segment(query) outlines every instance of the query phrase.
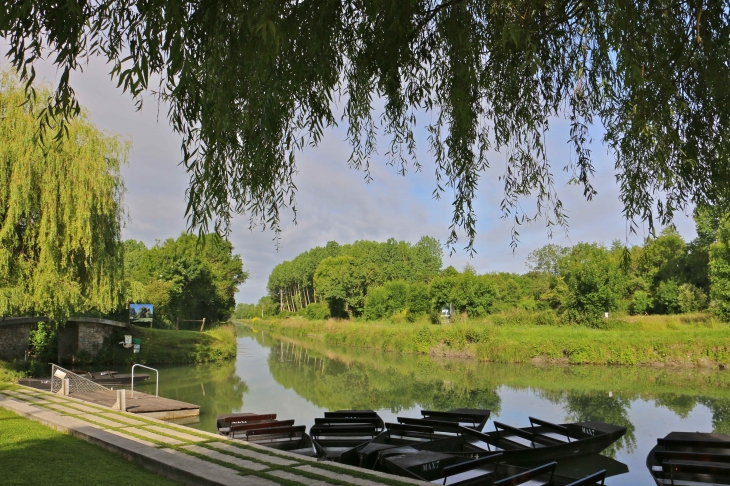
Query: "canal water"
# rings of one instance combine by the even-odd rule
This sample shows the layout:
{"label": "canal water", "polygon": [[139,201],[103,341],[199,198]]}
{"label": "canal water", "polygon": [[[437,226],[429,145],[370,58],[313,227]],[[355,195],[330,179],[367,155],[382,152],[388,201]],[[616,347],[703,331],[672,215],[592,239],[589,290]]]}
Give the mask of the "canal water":
{"label": "canal water", "polygon": [[[646,456],[658,438],[672,431],[730,432],[730,372],[695,369],[641,368],[633,367],[506,365],[479,363],[469,360],[439,359],[426,356],[407,356],[346,348],[331,348],[316,340],[301,342],[239,327],[238,356],[235,362],[213,365],[179,366],[160,369],[160,395],[201,405],[200,421],[189,426],[214,432],[216,415],[234,412],[277,413],[279,418],[295,419],[297,425],[311,426],[325,411],[341,409],[374,409],[387,421],[396,421],[397,416],[420,417],[420,409],[443,410],[460,407],[491,409],[493,419],[515,426],[528,426],[530,416],[558,423],[597,420],[627,426],[627,434],[601,456],[560,465],[561,473],[574,475],[606,467],[613,475],[606,482],[609,486],[654,484],[645,466]],[[139,388],[155,393],[151,380]]]}

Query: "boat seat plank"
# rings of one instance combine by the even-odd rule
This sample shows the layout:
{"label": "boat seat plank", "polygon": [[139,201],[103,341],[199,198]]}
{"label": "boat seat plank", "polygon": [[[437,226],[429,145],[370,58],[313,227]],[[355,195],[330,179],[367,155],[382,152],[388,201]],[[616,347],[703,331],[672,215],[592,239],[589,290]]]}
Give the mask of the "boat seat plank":
{"label": "boat seat plank", "polygon": [[310,432],[312,436],[322,437],[339,436],[373,436],[377,435],[375,426],[371,425],[354,425],[346,426],[347,425],[320,426],[316,425],[311,427]]}
{"label": "boat seat plank", "polygon": [[407,433],[409,432],[421,434],[434,434],[435,431],[433,427],[426,426],[412,425],[403,424],[397,423],[386,423],[385,426],[390,431],[394,431],[397,433]]}
{"label": "boat seat plank", "polygon": [[591,486],[600,483],[601,485],[605,484],[606,470],[603,470],[596,473],[590,475],[586,477],[573,482],[565,486]]}
{"label": "boat seat plank", "polygon": [[662,451],[654,451],[654,456],[657,462],[661,463],[668,460],[683,460],[709,462],[730,463],[730,454],[720,454],[704,452],[684,451],[669,451],[666,450]]}
{"label": "boat seat plank", "polygon": [[535,479],[540,476],[546,474],[550,474],[550,480],[543,484],[548,484],[552,482],[552,479],[557,462],[552,462],[538,467],[498,481],[494,482],[494,486],[507,486],[520,485]]}
{"label": "boat seat plank", "polygon": [[379,418],[376,412],[371,410],[339,410],[337,411],[324,412],[324,418]]}
{"label": "boat seat plank", "polygon": [[684,448],[707,448],[730,449],[730,441],[707,440],[699,439],[678,439],[674,438],[670,439],[664,438],[657,439],[657,444],[664,447],[669,448],[683,447]]}
{"label": "boat seat plank", "polygon": [[381,421],[379,417],[327,417],[323,418],[315,418],[315,425],[328,425],[351,424],[367,424],[376,426],[380,425]]}
{"label": "boat seat plank", "polygon": [[529,440],[533,440],[535,434],[531,432],[515,427],[499,422],[495,421],[494,424],[496,429],[500,436],[501,436],[500,430],[503,430],[513,435]]}
{"label": "boat seat plank", "polygon": [[[491,466],[484,466],[484,467],[473,469],[441,479],[431,481],[432,484],[437,484],[443,486],[454,486],[480,484],[478,486],[489,486],[493,485],[494,477],[493,477],[495,468]],[[478,480],[478,484],[474,482]]]}
{"label": "boat seat plank", "polygon": [[568,428],[562,425],[552,423],[533,417],[529,417],[529,420],[533,427],[537,425],[552,431],[557,432],[569,438],[570,440],[570,434]]}
{"label": "boat seat plank", "polygon": [[254,436],[277,435],[286,436],[284,435],[292,436],[298,434],[302,434],[306,431],[306,426],[293,426],[275,427],[262,429],[246,430],[246,437]]}
{"label": "boat seat plank", "polygon": [[503,454],[501,453],[498,453],[460,463],[445,467],[442,472],[444,478],[474,469],[480,468],[487,465],[497,464],[502,460]]}
{"label": "boat seat plank", "polygon": [[249,422],[271,420],[275,420],[278,414],[236,414],[232,415],[226,416],[220,419],[223,423],[245,422]]}
{"label": "boat seat plank", "polygon": [[447,421],[458,422],[471,423],[475,425],[485,422],[489,417],[491,413],[488,409],[481,413],[454,411],[440,411],[422,410],[421,413],[424,418],[431,419],[435,419]]}
{"label": "boat seat plank", "polygon": [[266,421],[251,423],[233,423],[229,429],[229,432],[234,432],[251,430],[258,429],[268,429],[272,428],[290,426],[294,425],[295,420],[275,421]]}
{"label": "boat seat plank", "polygon": [[434,428],[434,430],[445,432],[451,432],[461,434],[461,431],[459,423],[439,420],[423,419],[404,417],[398,417],[397,419],[399,423],[409,425],[420,425]]}
{"label": "boat seat plank", "polygon": [[670,460],[663,462],[662,467],[665,471],[681,472],[685,471],[700,472],[705,472],[718,471],[726,473],[730,473],[730,463],[723,463],[702,461],[682,460]]}
{"label": "boat seat plank", "polygon": [[503,438],[501,430],[505,431],[513,435],[530,441],[533,447],[537,447],[540,445],[556,445],[564,442],[539,433],[535,433],[495,421],[494,424],[498,435],[501,440]]}

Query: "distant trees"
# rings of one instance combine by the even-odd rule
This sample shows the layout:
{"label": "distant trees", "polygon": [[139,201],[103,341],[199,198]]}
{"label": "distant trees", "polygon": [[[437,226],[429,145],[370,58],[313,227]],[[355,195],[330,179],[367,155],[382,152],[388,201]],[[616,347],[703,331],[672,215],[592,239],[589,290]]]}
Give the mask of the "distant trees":
{"label": "distant trees", "polygon": [[245,319],[260,318],[275,315],[278,311],[278,304],[274,303],[272,299],[268,296],[264,296],[259,300],[257,304],[249,304],[241,303],[237,304],[232,317],[238,319]]}
{"label": "distant trees", "polygon": [[148,249],[141,241],[125,240],[125,269],[132,302],[151,303],[155,305],[155,321],[172,327],[177,319],[205,319],[212,321],[226,320],[233,314],[235,305],[235,294],[238,288],[249,276],[243,269],[243,264],[239,255],[234,255],[231,243],[213,234],[204,236],[201,241],[194,235],[183,234],[176,239],[169,239]]}
{"label": "distant trees", "polygon": [[730,218],[726,216],[717,219],[714,226],[717,227],[716,240],[710,244],[708,261],[709,265],[709,274],[711,305],[712,310],[718,315],[726,320],[730,320]]}
{"label": "distant trees", "polygon": [[296,312],[312,304],[323,302],[329,306],[331,315],[337,316],[362,315],[368,288],[381,285],[398,279],[409,283],[427,283],[440,271],[442,263],[442,248],[437,239],[423,236],[416,244],[390,239],[386,242],[360,241],[344,246],[332,241],[323,247],[316,247],[276,266],[270,275],[267,287],[270,297],[279,304],[280,310]]}
{"label": "distant trees", "polygon": [[413,321],[422,315],[438,313],[443,307],[451,307],[459,316],[475,318],[495,313],[519,310],[541,313],[547,322],[561,321],[586,326],[599,326],[605,313],[658,314],[690,313],[709,309],[725,320],[730,320],[730,218],[716,209],[699,208],[695,213],[698,237],[688,244],[674,228],[665,228],[658,236],[647,238],[642,245],[627,247],[616,241],[609,247],[596,243],[580,243],[569,248],[550,244],[536,250],[527,257],[528,273],[521,275],[510,273],[491,273],[480,275],[468,264],[461,273],[451,266],[441,270],[442,252],[437,240],[425,236],[415,245],[390,239],[386,242],[358,241],[350,245],[340,245],[332,241],[325,247],[317,247],[277,266],[269,279],[269,296],[277,311],[296,312],[308,318],[349,317],[374,320],[398,317]]}

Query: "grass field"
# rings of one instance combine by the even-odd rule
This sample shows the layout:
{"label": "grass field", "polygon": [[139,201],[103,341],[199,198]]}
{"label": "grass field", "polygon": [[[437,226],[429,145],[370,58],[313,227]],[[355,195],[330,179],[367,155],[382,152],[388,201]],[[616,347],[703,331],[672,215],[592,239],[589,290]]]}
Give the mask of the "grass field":
{"label": "grass field", "polygon": [[143,486],[168,486],[181,484],[158,475],[120,457],[81,440],[21,417],[13,412],[0,408],[0,478],[0,485],[79,486],[109,484]]}
{"label": "grass field", "polygon": [[574,326],[550,326],[530,324],[520,317],[518,325],[505,318],[437,325],[418,323],[412,324],[381,322],[337,321],[307,321],[296,319],[270,320],[247,324],[252,327],[266,329],[284,336],[322,340],[326,344],[396,352],[468,357],[484,361],[504,363],[519,363],[540,361],[579,364],[709,366],[727,365],[730,361],[730,325],[715,320],[704,314],[671,316],[635,316],[606,320],[603,330]]}

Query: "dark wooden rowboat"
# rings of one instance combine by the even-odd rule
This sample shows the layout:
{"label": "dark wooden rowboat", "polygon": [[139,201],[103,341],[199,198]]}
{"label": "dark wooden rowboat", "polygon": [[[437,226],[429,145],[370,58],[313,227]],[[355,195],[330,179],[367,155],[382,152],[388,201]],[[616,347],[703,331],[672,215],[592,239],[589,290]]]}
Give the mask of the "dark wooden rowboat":
{"label": "dark wooden rowboat", "polygon": [[325,418],[315,418],[315,425],[310,428],[310,434],[316,453],[320,460],[343,462],[344,454],[344,462],[354,466],[358,464],[357,455],[348,453],[357,447],[372,440],[377,435],[382,432],[384,424],[381,418],[373,411],[357,410],[359,411],[347,411],[325,412]]}
{"label": "dark wooden rowboat", "polygon": [[407,424],[385,423],[385,430],[370,441],[342,454],[342,461],[351,464],[356,464],[363,468],[376,469],[377,465],[381,463],[383,458],[390,454],[399,454],[403,450],[408,450],[414,446],[436,441],[456,438],[461,432],[461,428],[451,426],[448,432],[442,432],[431,426],[411,425]]}
{"label": "dark wooden rowboat", "polygon": [[496,452],[501,452],[505,463],[513,465],[532,465],[590,455],[598,454],[625,434],[625,427],[597,422],[586,422],[558,425],[530,417],[532,427],[518,428],[495,422],[496,430],[492,432],[482,433],[466,427],[460,427],[461,434],[454,437],[409,444],[396,449],[377,451],[377,457],[372,462],[380,469],[385,469],[384,461],[388,456],[396,454],[415,454],[421,451],[437,452],[472,459],[488,456]]}
{"label": "dark wooden rowboat", "polygon": [[418,425],[429,425],[429,423],[436,422],[440,424],[447,423],[451,423],[473,429],[479,431],[483,431],[491,414],[491,410],[483,409],[458,408],[447,411],[439,411],[421,410],[422,419],[417,419],[402,417],[398,417],[399,423]]}
{"label": "dark wooden rowboat", "polygon": [[467,461],[460,457],[426,451],[415,455],[392,456],[386,459],[390,471],[403,476],[447,486],[472,486],[513,485],[524,484],[550,486],[593,486],[604,482],[606,474],[605,470],[590,475],[582,479],[578,479],[555,474],[556,461],[532,469],[503,464],[503,454],[499,453]]}
{"label": "dark wooden rowboat", "polygon": [[307,427],[303,426],[286,426],[265,428],[250,430],[246,431],[244,440],[275,449],[291,452],[297,454],[313,457],[315,454],[310,436],[305,432]]}
{"label": "dark wooden rowboat", "polygon": [[217,416],[217,428],[220,434],[231,438],[259,444],[279,450],[283,450],[307,456],[315,456],[315,451],[310,437],[306,432],[306,426],[294,426],[294,420],[277,420],[277,414],[236,413]]}
{"label": "dark wooden rowboat", "polygon": [[717,433],[683,432],[672,432],[663,438],[657,439],[657,444],[648,454],[646,464],[657,485],[698,486],[721,485],[730,485],[730,436]]}
{"label": "dark wooden rowboat", "polygon": [[235,430],[246,431],[245,427],[236,428],[232,431],[231,428],[237,426],[241,426],[257,424],[270,424],[269,427],[275,426],[279,421],[276,420],[277,414],[272,414],[237,413],[235,414],[225,414],[217,416],[217,430],[221,435],[230,436]]}

